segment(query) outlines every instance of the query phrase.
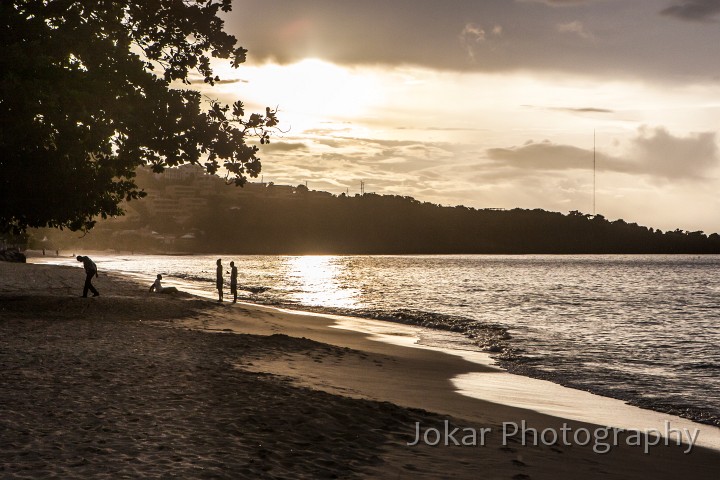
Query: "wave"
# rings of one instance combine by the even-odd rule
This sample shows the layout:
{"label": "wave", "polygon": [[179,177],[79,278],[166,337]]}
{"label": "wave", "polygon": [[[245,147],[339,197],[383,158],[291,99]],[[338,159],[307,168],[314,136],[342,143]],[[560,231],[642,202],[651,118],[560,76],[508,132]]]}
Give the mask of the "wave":
{"label": "wave", "polygon": [[511,336],[506,325],[483,323],[471,318],[434,312],[406,309],[385,310],[375,309],[353,309],[338,307],[312,306],[275,299],[260,299],[251,297],[245,299],[253,302],[271,306],[335,315],[347,316],[386,321],[463,334],[467,338],[476,346],[483,351],[495,354],[501,358],[514,358],[518,350],[510,344]]}
{"label": "wave", "polygon": [[683,370],[720,370],[720,364],[715,363],[703,362],[698,362],[694,363],[689,363],[679,367]]}
{"label": "wave", "polygon": [[188,274],[180,273],[176,273],[171,276],[174,278],[199,282],[203,282],[210,283],[215,279],[207,276],[203,276]]}

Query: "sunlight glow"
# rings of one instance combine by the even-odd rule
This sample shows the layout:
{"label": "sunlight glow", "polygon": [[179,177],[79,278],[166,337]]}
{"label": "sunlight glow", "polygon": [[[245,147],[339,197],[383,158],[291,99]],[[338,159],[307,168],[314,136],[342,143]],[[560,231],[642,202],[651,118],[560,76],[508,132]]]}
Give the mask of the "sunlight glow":
{"label": "sunlight glow", "polygon": [[[368,115],[372,108],[382,103],[384,98],[380,77],[374,70],[347,68],[316,59],[306,59],[297,63],[287,65],[269,64],[242,67],[242,82],[223,84],[218,91],[242,100],[250,107],[278,106],[283,124],[291,126],[293,132],[319,127],[322,123],[350,121]],[[229,71],[220,73],[223,78],[231,78],[238,73]]]}
{"label": "sunlight glow", "polygon": [[300,303],[308,305],[321,305],[345,308],[353,308],[357,306],[356,301],[358,294],[356,289],[343,287],[341,277],[343,273],[341,266],[334,256],[309,256],[287,257],[287,275],[291,284],[299,284],[300,289],[291,296]]}

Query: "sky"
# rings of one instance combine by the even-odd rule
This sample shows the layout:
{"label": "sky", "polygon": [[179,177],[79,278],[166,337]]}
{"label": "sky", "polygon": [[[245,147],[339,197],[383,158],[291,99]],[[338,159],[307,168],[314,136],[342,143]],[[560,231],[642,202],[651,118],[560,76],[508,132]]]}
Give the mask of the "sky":
{"label": "sky", "polygon": [[225,101],[242,100],[252,112],[278,107],[282,130],[261,152],[264,181],[295,185],[306,182],[311,190],[358,193],[363,180],[367,192],[412,196],[422,201],[480,208],[536,208],[564,212],[575,210],[658,228],[720,232],[720,156],[718,132],[720,122],[720,0],[235,0],[233,11],[225,16],[226,27],[249,52],[248,62],[235,71],[224,64],[215,64],[222,81],[207,95]]}

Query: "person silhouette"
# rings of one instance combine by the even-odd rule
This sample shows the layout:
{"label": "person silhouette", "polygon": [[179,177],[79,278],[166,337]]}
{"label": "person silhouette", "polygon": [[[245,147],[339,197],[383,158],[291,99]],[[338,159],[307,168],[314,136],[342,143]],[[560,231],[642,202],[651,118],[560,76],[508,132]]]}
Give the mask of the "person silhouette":
{"label": "person silhouette", "polygon": [[93,297],[99,296],[99,293],[96,289],[91,282],[93,277],[98,277],[97,268],[96,264],[87,256],[76,256],[77,260],[84,263],[83,264],[86,274],[86,278],[84,286],[83,293],[82,297],[86,298],[89,290],[93,293]]}
{"label": "person silhouette", "polygon": [[216,284],[218,291],[218,302],[223,302],[223,270],[222,266],[221,259],[218,259],[216,263],[217,264],[216,273]]}
{"label": "person silhouette", "polygon": [[231,292],[233,296],[233,303],[237,303],[237,282],[238,270],[233,261],[231,261],[230,264],[231,269],[230,276],[230,286]]}
{"label": "person silhouette", "polygon": [[162,275],[158,274],[156,279],[154,283],[150,286],[149,292],[164,293],[171,293],[178,292],[178,289],[175,287],[162,287],[161,283]]}

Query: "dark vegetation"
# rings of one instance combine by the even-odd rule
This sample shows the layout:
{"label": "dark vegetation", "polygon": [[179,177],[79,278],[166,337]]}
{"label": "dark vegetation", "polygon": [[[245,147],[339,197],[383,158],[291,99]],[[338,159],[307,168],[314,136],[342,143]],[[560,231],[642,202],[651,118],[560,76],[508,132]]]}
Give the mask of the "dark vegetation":
{"label": "dark vegetation", "polygon": [[610,222],[601,215],[591,216],[572,211],[569,215],[541,210],[480,210],[464,207],[444,207],[407,197],[371,195],[365,196],[277,201],[250,199],[245,201],[241,211],[223,210],[213,213],[209,212],[197,219],[197,226],[206,233],[198,247],[205,251],[227,251],[249,253],[372,253],[376,254],[483,253],[720,253],[720,235],[680,231],[663,232],[620,220]]}
{"label": "dark vegetation", "polygon": [[[542,210],[506,210],[447,207],[418,201],[410,197],[376,195],[338,196],[296,188],[291,196],[279,198],[261,195],[244,195],[232,200],[220,195],[211,196],[207,205],[181,224],[173,224],[169,219],[142,215],[129,224],[116,225],[109,221],[95,229],[80,241],[85,248],[104,248],[152,252],[224,252],[244,254],[442,254],[465,253],[512,254],[544,253],[551,254],[612,253],[720,253],[720,235],[678,230],[665,232],[621,220],[609,221],[601,215],[591,216],[575,211],[566,215]],[[142,236],[139,232],[153,229],[164,239]],[[187,240],[182,238],[183,232],[194,232]]]}
{"label": "dark vegetation", "polygon": [[236,38],[224,32],[221,14],[231,10],[230,0],[162,0],[121,2],[98,0],[82,2],[71,0],[2,0],[0,8],[0,232],[22,233],[26,228],[51,227],[88,231],[98,219],[122,214],[121,202],[145,196],[135,183],[135,168],[147,164],[157,173],[169,166],[200,163],[211,174],[224,166],[230,182],[240,185],[260,172],[257,143],[266,143],[277,122],[275,111],[268,108],[261,114],[246,114],[240,100],[229,106],[204,97],[189,85],[194,82],[213,84],[220,80],[210,66],[211,58],[226,59],[235,68],[246,60],[246,49],[236,46]]}

